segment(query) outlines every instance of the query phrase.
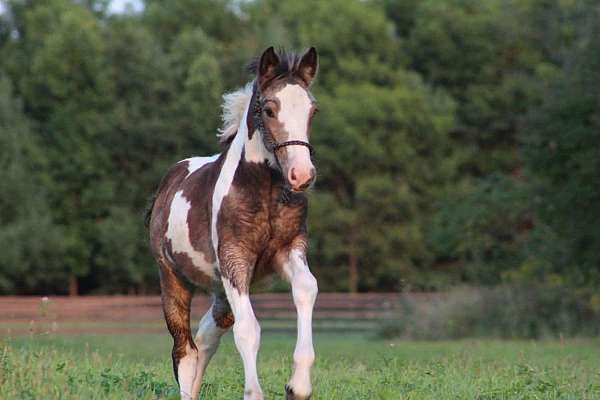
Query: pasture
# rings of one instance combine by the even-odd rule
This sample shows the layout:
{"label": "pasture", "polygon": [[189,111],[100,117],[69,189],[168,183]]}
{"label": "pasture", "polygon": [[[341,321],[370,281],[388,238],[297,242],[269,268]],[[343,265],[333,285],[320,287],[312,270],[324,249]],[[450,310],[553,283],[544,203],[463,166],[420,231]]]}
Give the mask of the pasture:
{"label": "pasture", "polygon": [[[430,342],[377,340],[365,335],[317,333],[315,339],[317,358],[314,371],[315,399],[380,399],[384,400],[419,399],[600,399],[600,340],[532,341],[514,341],[474,340]],[[170,355],[170,338],[165,329],[165,333],[80,335],[34,334],[0,338],[0,399],[177,399],[177,389],[172,375]],[[259,358],[259,372],[266,399],[284,398],[283,387],[289,375],[294,339],[293,335],[264,333]],[[230,333],[223,338],[222,346],[209,367],[201,399],[237,399],[243,391],[243,370]]]}

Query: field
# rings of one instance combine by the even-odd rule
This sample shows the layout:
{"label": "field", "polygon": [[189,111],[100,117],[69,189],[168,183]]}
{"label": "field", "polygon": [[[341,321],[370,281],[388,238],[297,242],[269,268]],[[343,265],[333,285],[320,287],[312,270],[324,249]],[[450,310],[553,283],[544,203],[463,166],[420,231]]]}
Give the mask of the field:
{"label": "field", "polygon": [[[540,341],[482,341],[474,340],[439,342],[381,341],[358,335],[316,334],[317,360],[314,371],[315,399],[481,399],[600,399],[600,340]],[[177,391],[170,364],[170,337],[165,334],[45,335],[38,334],[0,338],[0,399],[177,399]],[[289,375],[294,336],[264,333],[259,358],[259,372],[266,399],[283,399],[283,387]],[[202,392],[202,399],[240,399],[243,389],[242,366],[233,344],[232,336],[228,333],[209,368]]]}

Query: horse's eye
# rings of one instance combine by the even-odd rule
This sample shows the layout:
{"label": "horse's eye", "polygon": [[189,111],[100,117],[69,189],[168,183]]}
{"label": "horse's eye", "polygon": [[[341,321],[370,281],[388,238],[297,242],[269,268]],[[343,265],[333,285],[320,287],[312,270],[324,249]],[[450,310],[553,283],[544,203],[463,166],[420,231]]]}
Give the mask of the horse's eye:
{"label": "horse's eye", "polygon": [[274,118],[275,116],[275,115],[272,109],[267,107],[267,108],[264,109],[264,113],[270,118]]}

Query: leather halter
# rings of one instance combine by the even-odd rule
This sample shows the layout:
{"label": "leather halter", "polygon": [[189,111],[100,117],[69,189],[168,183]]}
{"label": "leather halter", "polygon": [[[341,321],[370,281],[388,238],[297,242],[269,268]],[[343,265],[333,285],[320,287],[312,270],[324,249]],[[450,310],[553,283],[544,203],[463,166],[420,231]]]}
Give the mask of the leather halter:
{"label": "leather halter", "polygon": [[262,135],[264,144],[268,151],[272,153],[275,157],[277,164],[281,168],[277,154],[278,150],[287,146],[300,145],[308,148],[310,156],[313,156],[315,152],[314,148],[310,143],[299,140],[291,140],[280,143],[277,143],[271,132],[266,128],[263,122],[262,115],[263,108],[262,105],[263,100],[261,97],[257,83],[255,81],[252,99],[251,101],[255,103],[252,112],[252,120],[251,118],[252,125],[249,130],[249,134],[252,135],[255,127]]}
{"label": "leather halter", "polygon": [[[278,150],[287,146],[298,145],[304,146],[308,148],[311,157],[316,152],[310,143],[298,140],[293,140],[277,143],[272,134],[266,127],[263,122],[262,115],[263,109],[262,104],[263,100],[260,95],[257,82],[255,80],[251,101],[251,105],[253,104],[252,112],[248,113],[247,117],[248,133],[250,139],[256,129],[259,131],[263,139],[263,143],[268,151],[273,154],[280,174],[282,171],[282,167],[279,158],[277,154]],[[279,201],[283,204],[292,204],[296,201],[301,201],[302,197],[293,192],[284,178],[285,183],[279,197]]]}

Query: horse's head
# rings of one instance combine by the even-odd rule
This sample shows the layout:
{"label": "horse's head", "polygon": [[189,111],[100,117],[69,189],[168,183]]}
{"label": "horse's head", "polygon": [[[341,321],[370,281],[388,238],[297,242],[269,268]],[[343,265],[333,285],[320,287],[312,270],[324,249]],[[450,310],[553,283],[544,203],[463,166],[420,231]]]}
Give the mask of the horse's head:
{"label": "horse's head", "polygon": [[316,171],[311,159],[312,147],[309,143],[309,135],[312,119],[317,110],[316,101],[309,91],[309,87],[316,74],[318,66],[317,50],[313,46],[301,56],[277,54],[271,46],[261,56],[256,67],[257,98],[255,103],[254,118],[258,128],[263,136],[263,140],[268,150],[273,152],[278,165],[291,190],[298,192],[306,190],[315,181]]}

